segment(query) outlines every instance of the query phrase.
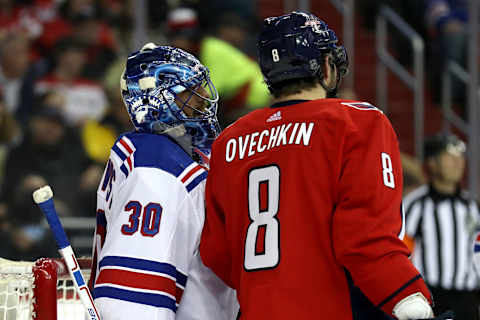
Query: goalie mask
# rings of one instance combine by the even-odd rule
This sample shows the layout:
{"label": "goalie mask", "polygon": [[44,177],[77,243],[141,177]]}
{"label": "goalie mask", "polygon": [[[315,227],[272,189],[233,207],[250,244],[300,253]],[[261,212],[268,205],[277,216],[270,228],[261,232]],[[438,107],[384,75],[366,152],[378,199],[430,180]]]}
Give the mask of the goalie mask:
{"label": "goalie mask", "polygon": [[132,122],[138,132],[157,133],[167,133],[190,138],[193,150],[202,156],[210,154],[211,145],[220,131],[216,116],[218,99],[218,94],[209,77],[209,71],[192,55],[180,49],[167,46],[158,46],[148,43],[139,51],[135,52],[128,57],[126,67],[121,79],[121,87],[122,97]]}

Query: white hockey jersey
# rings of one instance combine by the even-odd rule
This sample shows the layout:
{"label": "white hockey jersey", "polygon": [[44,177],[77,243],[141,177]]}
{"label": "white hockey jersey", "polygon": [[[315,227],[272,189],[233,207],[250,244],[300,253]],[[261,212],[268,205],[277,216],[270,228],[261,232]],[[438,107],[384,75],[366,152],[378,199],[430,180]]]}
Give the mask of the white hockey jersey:
{"label": "white hockey jersey", "polygon": [[203,265],[198,252],[200,237],[204,222],[204,192],[207,170],[194,161],[176,142],[168,136],[130,132],[121,136],[112,147],[110,157],[97,192],[97,225],[94,246],[94,265],[90,284],[96,305],[102,320],[143,319],[235,319],[238,308],[234,291],[226,286],[212,271]]}

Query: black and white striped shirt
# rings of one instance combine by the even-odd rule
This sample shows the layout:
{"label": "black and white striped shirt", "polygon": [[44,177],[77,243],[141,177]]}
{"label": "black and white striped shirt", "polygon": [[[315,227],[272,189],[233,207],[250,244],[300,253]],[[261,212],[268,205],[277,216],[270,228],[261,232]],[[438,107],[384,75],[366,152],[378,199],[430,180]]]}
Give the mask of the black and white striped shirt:
{"label": "black and white striped shirt", "polygon": [[412,259],[414,264],[423,276],[427,284],[433,287],[438,287],[449,290],[473,290],[479,288],[479,281],[473,268],[472,254],[473,234],[478,227],[480,220],[478,207],[476,202],[468,199],[467,193],[460,191],[451,196],[443,195],[436,191],[430,186],[425,185],[411,192],[404,198],[403,203],[406,215],[406,235],[415,240],[415,247]]}

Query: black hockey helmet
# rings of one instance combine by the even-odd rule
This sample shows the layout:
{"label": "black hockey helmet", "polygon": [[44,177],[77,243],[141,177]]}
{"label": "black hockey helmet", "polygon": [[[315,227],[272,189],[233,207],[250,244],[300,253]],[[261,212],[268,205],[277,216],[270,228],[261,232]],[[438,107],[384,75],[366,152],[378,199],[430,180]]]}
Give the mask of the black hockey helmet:
{"label": "black hockey helmet", "polygon": [[333,30],[329,28],[327,24],[313,14],[297,11],[277,17],[271,17],[264,20],[263,28],[259,36],[257,46],[260,65],[266,83],[269,87],[286,80],[318,77],[323,78],[322,64],[326,54],[331,54],[337,69],[337,86],[348,71],[348,57],[344,46],[337,45],[338,39]]}

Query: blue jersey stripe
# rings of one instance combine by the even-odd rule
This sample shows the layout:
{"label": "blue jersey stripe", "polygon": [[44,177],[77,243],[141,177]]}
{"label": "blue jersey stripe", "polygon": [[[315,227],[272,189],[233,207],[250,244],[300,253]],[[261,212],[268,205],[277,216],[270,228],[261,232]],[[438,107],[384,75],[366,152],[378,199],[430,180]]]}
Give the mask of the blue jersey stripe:
{"label": "blue jersey stripe", "polygon": [[125,175],[127,178],[129,174],[129,172],[124,162],[120,167],[121,170]]}
{"label": "blue jersey stripe", "polygon": [[175,266],[170,264],[136,258],[125,257],[115,256],[106,256],[100,261],[99,266],[100,269],[107,266],[116,266],[155,272],[166,274],[176,279],[178,283],[184,286],[186,283],[186,276],[176,270]]}
{"label": "blue jersey stripe", "polygon": [[164,295],[151,293],[140,292],[105,286],[103,286],[94,288],[94,295],[96,299],[103,297],[110,298],[137,303],[148,305],[161,308],[166,308],[176,312],[176,301],[169,297]]}
{"label": "blue jersey stripe", "polygon": [[107,223],[106,216],[105,217],[105,212],[101,210],[97,210],[96,217],[97,226],[98,225],[105,227],[106,227]]}
{"label": "blue jersey stripe", "polygon": [[188,191],[189,192],[195,188],[198,184],[207,178],[207,173],[206,171],[204,172],[198,176],[187,185],[186,187]]}
{"label": "blue jersey stripe", "polygon": [[115,143],[112,148],[112,152],[113,150],[121,160],[124,161],[127,157],[123,151],[118,147],[116,143]]}
{"label": "blue jersey stripe", "polygon": [[474,252],[480,252],[480,245],[479,244],[475,244],[474,248]]}
{"label": "blue jersey stripe", "polygon": [[186,275],[181,272],[177,270],[176,271],[176,275],[177,283],[184,287],[186,286],[187,279],[187,275]]}

